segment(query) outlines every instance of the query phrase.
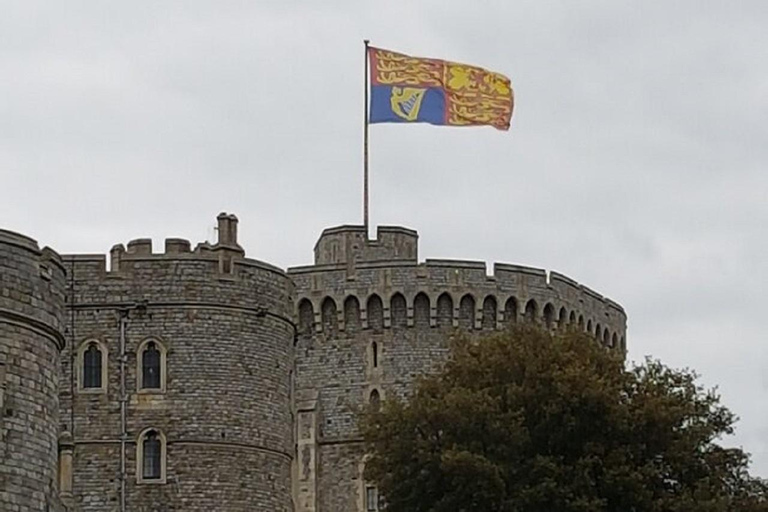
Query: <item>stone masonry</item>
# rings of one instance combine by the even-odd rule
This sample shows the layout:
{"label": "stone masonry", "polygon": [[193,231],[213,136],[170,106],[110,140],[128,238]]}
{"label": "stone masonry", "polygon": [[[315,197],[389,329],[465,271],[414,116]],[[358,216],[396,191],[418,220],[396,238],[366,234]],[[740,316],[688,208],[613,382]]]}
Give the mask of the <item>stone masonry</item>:
{"label": "stone masonry", "polygon": [[[446,358],[450,336],[460,332],[472,335],[498,331],[515,322],[537,322],[552,330],[572,326],[587,331],[609,349],[626,351],[626,315],[619,305],[561,274],[517,265],[495,264],[491,276],[482,262],[434,260],[418,261],[418,233],[402,227],[379,227],[376,239],[369,239],[363,226],[342,226],[325,230],[315,246],[315,264],[286,271],[247,257],[237,241],[237,217],[220,213],[217,244],[200,243],[193,249],[186,239],[166,239],[164,253],[154,253],[150,239],[140,239],[112,248],[108,264],[104,255],[58,255],[22,235],[0,230],[0,510],[140,511],[366,512],[365,454],[354,421],[355,411],[367,402],[408,395],[415,377],[435,369]],[[148,431],[162,436],[162,478],[142,480],[141,438]],[[162,386],[156,389],[141,388],[140,352],[151,342],[162,348]],[[104,357],[103,385],[95,389],[82,387],[84,348],[97,345]]]}
{"label": "stone masonry", "polygon": [[0,230],[0,509],[4,512],[58,510],[57,468],[58,460],[59,377],[60,353],[65,341],[63,334],[65,270],[58,255],[46,247],[41,251],[35,241],[16,233]]}

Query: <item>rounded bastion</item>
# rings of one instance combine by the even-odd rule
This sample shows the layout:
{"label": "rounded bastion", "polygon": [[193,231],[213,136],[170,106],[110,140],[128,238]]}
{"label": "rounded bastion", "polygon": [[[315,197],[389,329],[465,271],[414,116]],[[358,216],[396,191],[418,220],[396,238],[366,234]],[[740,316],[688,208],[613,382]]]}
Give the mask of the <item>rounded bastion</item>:
{"label": "rounded bastion", "polygon": [[65,273],[59,256],[49,248],[39,249],[37,242],[23,235],[0,229],[0,480],[2,487],[0,494],[0,511],[57,510],[57,488],[59,393],[58,375],[61,351],[64,345],[63,336]]}
{"label": "rounded bastion", "polygon": [[418,234],[403,227],[379,227],[376,240],[369,240],[363,226],[343,226],[325,230],[315,248],[315,265],[288,269],[296,290],[296,316],[300,334],[296,365],[296,398],[305,397],[303,413],[299,405],[299,419],[315,425],[312,442],[303,443],[299,431],[299,450],[309,450],[314,466],[298,472],[311,490],[299,498],[317,504],[319,510],[364,510],[365,485],[362,480],[362,446],[355,428],[355,410],[365,403],[384,399],[388,394],[407,395],[415,378],[436,368],[448,354],[447,342],[453,332],[489,333],[519,322],[534,322],[552,329],[577,328],[588,332],[609,349],[626,351],[626,314],[621,306],[558,272],[497,262],[489,275],[484,262],[439,260],[418,261]]}
{"label": "rounded bastion", "polygon": [[[290,477],[293,454],[293,432],[291,410],[291,385],[295,331],[292,321],[292,283],[281,269],[246,257],[236,238],[237,219],[231,215],[219,215],[219,240],[217,244],[200,243],[193,251],[188,240],[167,239],[164,253],[153,253],[151,240],[140,239],[112,249],[109,271],[104,256],[64,256],[64,263],[72,275],[74,286],[70,305],[75,325],[69,380],[74,391],[64,423],[74,440],[73,499],[78,510],[107,510],[123,500],[127,510],[243,511],[266,510],[281,512],[292,510]],[[92,342],[108,353],[105,389],[81,389],[78,349]],[[142,434],[154,431],[163,441],[163,473],[149,480],[142,470]],[[162,352],[161,384],[154,388],[142,387],[142,353],[150,342]]]}

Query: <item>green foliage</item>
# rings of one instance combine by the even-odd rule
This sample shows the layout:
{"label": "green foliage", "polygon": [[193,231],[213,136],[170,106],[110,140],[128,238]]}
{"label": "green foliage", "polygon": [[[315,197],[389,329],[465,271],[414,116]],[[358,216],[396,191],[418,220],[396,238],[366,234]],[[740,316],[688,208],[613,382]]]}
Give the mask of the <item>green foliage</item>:
{"label": "green foliage", "polygon": [[552,335],[537,328],[524,327],[482,339],[462,338],[454,343],[452,355],[441,372],[420,379],[409,401],[390,399],[360,415],[360,425],[370,456],[365,469],[366,479],[376,483],[387,502],[387,512],[768,512],[766,483],[747,474],[748,457],[739,449],[722,448],[715,441],[732,432],[735,416],[720,403],[717,393],[702,389],[692,371],[671,369],[652,359],[627,371],[621,356],[600,346],[583,333],[569,332]]}

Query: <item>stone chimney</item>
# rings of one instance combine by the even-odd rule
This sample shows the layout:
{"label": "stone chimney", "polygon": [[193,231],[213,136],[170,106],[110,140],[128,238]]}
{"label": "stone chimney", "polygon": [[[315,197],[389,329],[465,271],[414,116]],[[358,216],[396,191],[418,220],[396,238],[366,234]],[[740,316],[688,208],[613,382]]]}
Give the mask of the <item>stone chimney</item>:
{"label": "stone chimney", "polygon": [[244,258],[245,253],[244,249],[237,244],[237,234],[238,218],[233,214],[229,214],[222,212],[217,216],[218,226],[218,235],[217,242],[212,248],[212,252],[217,253],[219,257],[220,269],[221,273],[233,273],[232,259]]}
{"label": "stone chimney", "polygon": [[217,216],[218,226],[218,238],[217,245],[239,247],[237,240],[237,234],[238,218],[233,214],[227,214],[224,211]]}

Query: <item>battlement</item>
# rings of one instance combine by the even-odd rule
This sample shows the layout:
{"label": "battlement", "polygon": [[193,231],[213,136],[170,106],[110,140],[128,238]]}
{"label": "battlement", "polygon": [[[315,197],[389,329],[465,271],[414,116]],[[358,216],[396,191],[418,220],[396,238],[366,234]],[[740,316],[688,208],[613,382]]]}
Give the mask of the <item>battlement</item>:
{"label": "battlement", "polygon": [[470,326],[480,328],[483,323],[499,328],[506,323],[533,320],[548,326],[578,324],[581,328],[601,337],[601,341],[613,346],[625,344],[626,314],[619,304],[571,278],[560,273],[539,268],[505,263],[494,263],[490,275],[485,261],[428,259],[423,262],[391,259],[375,261],[359,261],[352,265],[341,263],[295,267],[287,270],[296,287],[297,299],[297,318],[306,325],[311,311],[314,316],[312,323],[314,331],[321,331],[327,323],[322,316],[329,302],[338,314],[342,331],[348,302],[352,300],[359,305],[363,320],[368,317],[368,304],[383,304],[383,325],[389,326],[393,297],[401,297],[406,308],[407,327],[417,327],[414,318],[419,296],[427,309],[428,327],[437,327],[441,300],[451,312],[449,325],[458,326],[462,304],[466,306]]}
{"label": "battlement", "polygon": [[418,255],[418,232],[407,228],[398,226],[378,226],[376,239],[368,238],[367,230],[365,226],[344,225],[324,230],[315,246],[315,264],[319,265],[377,261],[417,261]]}
{"label": "battlement", "polygon": [[109,267],[104,254],[63,255],[63,262],[74,284],[71,302],[74,306],[83,307],[94,304],[123,304],[137,302],[156,304],[191,304],[205,303],[254,310],[260,309],[288,317],[292,309],[292,284],[282,269],[261,261],[245,257],[245,252],[237,243],[236,216],[223,213],[218,216],[219,224],[217,243],[200,242],[193,250],[190,241],[180,238],[165,238],[163,252],[154,253],[152,239],[141,238],[113,246],[109,254]]}
{"label": "battlement", "polygon": [[102,254],[65,254],[59,261],[80,274],[120,276],[122,274],[129,274],[138,266],[144,266],[148,263],[155,263],[159,264],[172,263],[176,272],[192,273],[199,272],[213,276],[234,275],[238,273],[237,269],[257,268],[285,275],[284,271],[276,266],[254,259],[245,258],[245,251],[237,242],[237,228],[238,218],[234,215],[222,213],[217,216],[218,224],[217,230],[218,238],[217,243],[199,242],[193,250],[190,240],[174,237],[164,239],[164,252],[154,252],[152,239],[148,238],[133,239],[126,244],[116,244],[109,250],[109,271],[107,267],[107,258]]}
{"label": "battlement", "polygon": [[27,251],[38,257],[42,265],[54,265],[63,271],[63,266],[61,256],[54,250],[46,246],[41,250],[36,240],[22,234],[4,229],[0,229],[0,244],[18,247]]}

